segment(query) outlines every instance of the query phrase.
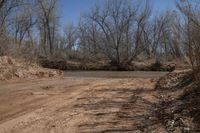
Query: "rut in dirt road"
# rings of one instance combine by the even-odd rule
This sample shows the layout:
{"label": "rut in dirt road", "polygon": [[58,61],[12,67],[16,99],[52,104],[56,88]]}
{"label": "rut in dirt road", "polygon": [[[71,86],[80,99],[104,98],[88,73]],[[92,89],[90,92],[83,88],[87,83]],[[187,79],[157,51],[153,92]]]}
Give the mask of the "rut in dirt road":
{"label": "rut in dirt road", "polygon": [[[157,101],[156,94],[157,96],[155,89],[143,88],[137,88],[139,89],[131,88],[117,88],[113,89],[100,89],[95,92],[92,97],[84,97],[79,100],[79,104],[75,105],[76,108],[83,111],[85,115],[90,118],[90,121],[86,121],[78,126],[81,133],[102,133],[107,132],[105,133],[114,132],[148,132],[156,130],[157,131],[161,130],[159,122],[155,113],[156,106],[155,102]],[[95,98],[94,94],[97,94]]]}
{"label": "rut in dirt road", "polygon": [[[30,133],[34,132],[41,133],[93,133],[116,132],[116,133],[123,132],[128,132],[133,133],[155,131],[165,133],[164,126],[163,128],[156,116],[156,105],[159,101],[158,92],[154,89],[156,80],[149,78],[145,79],[141,78],[121,79],[93,78],[63,78],[65,79],[48,80],[33,82],[7,85],[2,86],[6,89],[1,89],[1,98],[4,102],[0,106],[1,115],[0,132],[11,133],[13,132],[18,133]],[[8,99],[15,98],[15,101]],[[16,111],[20,115],[15,115]],[[22,104],[24,108],[20,108]],[[28,83],[30,86],[26,87]],[[14,89],[13,86],[17,86]]]}

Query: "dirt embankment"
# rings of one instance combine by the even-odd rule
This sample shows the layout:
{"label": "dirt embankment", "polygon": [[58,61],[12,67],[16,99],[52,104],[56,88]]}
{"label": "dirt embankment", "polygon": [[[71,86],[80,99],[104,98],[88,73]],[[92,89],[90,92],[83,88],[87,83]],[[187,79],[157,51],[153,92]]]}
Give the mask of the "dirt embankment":
{"label": "dirt embankment", "polygon": [[13,79],[36,78],[52,77],[61,76],[62,74],[62,72],[57,70],[51,70],[43,68],[40,67],[34,64],[27,63],[23,61],[16,60],[10,57],[6,56],[2,57],[0,57],[0,80],[9,80]]}
{"label": "dirt embankment", "polygon": [[157,105],[157,115],[160,121],[164,124],[166,128],[169,132],[178,133],[193,133],[200,132],[200,90],[193,74],[192,71],[184,71],[186,72],[181,72],[171,73],[164,77],[159,80],[156,86],[156,89],[159,93],[161,99],[159,103]]}
{"label": "dirt embankment", "polygon": [[88,62],[82,63],[84,62],[67,61],[59,60],[61,61],[51,60],[44,60],[44,59],[39,61],[42,67],[43,66],[45,68],[49,68],[63,70],[96,70],[113,71],[171,71],[175,70],[176,66],[175,63],[166,63],[154,62],[136,62],[129,64],[117,66],[113,65],[108,62],[95,62],[97,63],[92,62]]}

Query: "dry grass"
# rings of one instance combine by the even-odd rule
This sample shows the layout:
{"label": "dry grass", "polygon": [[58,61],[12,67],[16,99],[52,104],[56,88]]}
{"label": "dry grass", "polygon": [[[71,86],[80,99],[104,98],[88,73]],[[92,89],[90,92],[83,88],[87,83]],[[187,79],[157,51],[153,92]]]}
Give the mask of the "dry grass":
{"label": "dry grass", "polygon": [[170,132],[178,132],[179,129],[182,132],[200,132],[200,91],[194,75],[197,75],[192,72],[193,71],[187,71],[189,72],[185,72],[173,73],[169,74],[165,77],[160,79],[158,83],[156,88],[160,91],[161,97],[161,102],[157,105],[158,107],[158,112],[157,110],[158,117]]}
{"label": "dry grass", "polygon": [[57,76],[63,74],[60,71],[50,70],[42,68],[41,68],[35,64],[27,64],[26,62],[13,59],[13,58],[6,56],[2,56],[4,57],[0,57],[0,80],[7,80],[19,78],[37,78],[48,77],[52,77]]}

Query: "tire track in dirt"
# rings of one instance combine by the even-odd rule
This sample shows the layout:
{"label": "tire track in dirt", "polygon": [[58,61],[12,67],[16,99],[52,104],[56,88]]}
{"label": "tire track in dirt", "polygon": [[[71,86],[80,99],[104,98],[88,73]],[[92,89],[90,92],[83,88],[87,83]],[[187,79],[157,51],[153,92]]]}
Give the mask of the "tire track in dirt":
{"label": "tire track in dirt", "polygon": [[157,97],[157,93],[154,89],[154,85],[155,81],[144,80],[144,81],[139,83],[139,85],[131,86],[133,87],[127,86],[121,86],[121,88],[115,88],[115,86],[104,88],[95,89],[90,95],[92,97],[86,96],[81,98],[79,104],[75,105],[76,110],[81,110],[88,119],[78,125],[78,132],[85,133],[102,133],[117,132],[115,133],[122,132],[145,132],[156,131],[164,133],[166,132],[164,128],[159,123],[155,114],[154,115],[155,103],[159,100]]}
{"label": "tire track in dirt", "polygon": [[[73,123],[68,130],[68,123],[72,123],[71,121],[73,117],[80,114],[80,113],[73,109],[73,107],[77,99],[86,94],[91,88],[95,88],[95,86],[103,86],[109,82],[104,79],[100,80],[83,79],[85,80],[64,79],[61,85],[57,86],[57,82],[51,86],[56,86],[56,87],[51,87],[47,89],[50,92],[57,92],[53,95],[46,95],[41,99],[37,99],[33,98],[29,101],[24,103],[24,105],[19,102],[23,99],[15,99],[20,103],[10,108],[12,110],[9,115],[3,111],[1,111],[5,113],[1,115],[0,132],[23,132],[62,132],[76,129],[70,129],[73,127]],[[32,88],[26,90],[31,91],[35,93],[37,97],[44,94],[43,93],[44,86],[42,89],[40,83],[37,87],[37,85]],[[20,96],[27,95],[27,92],[23,92]],[[43,83],[43,86],[48,84],[48,80]],[[69,82],[67,86],[65,82]],[[12,92],[11,88],[8,92]],[[42,93],[38,93],[38,91],[42,92]],[[69,83],[73,81],[74,83]],[[5,98],[6,96],[0,98]],[[0,106],[3,106],[2,103]],[[10,93],[5,93],[8,94]]]}
{"label": "tire track in dirt", "polygon": [[[0,116],[0,132],[9,133],[15,132],[16,133],[30,133],[34,132],[41,133],[84,133],[123,132],[143,132],[156,129],[155,123],[148,122],[148,119],[155,119],[151,111],[154,107],[154,102],[157,102],[157,92],[154,91],[154,86],[157,80],[139,78],[129,79],[121,79],[91,78],[65,78],[63,79],[57,79],[29,82],[24,83],[22,82],[18,84],[4,85],[4,89],[7,88],[7,90],[0,90],[0,101],[3,99],[5,103],[0,103],[0,112],[4,112]],[[13,102],[10,98],[16,99]],[[15,105],[10,106],[10,102]],[[7,110],[10,113],[6,113]],[[28,98],[23,99],[24,97]]]}

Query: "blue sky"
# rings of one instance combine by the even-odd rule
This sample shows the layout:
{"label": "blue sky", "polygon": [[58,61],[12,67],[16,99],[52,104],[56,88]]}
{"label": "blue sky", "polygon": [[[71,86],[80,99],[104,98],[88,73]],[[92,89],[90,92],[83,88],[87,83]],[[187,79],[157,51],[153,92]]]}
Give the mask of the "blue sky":
{"label": "blue sky", "polygon": [[[74,23],[76,25],[78,23],[80,15],[85,12],[89,11],[93,5],[98,4],[104,4],[102,3],[106,0],[60,0],[59,11],[61,19],[61,26],[63,26],[67,24],[68,23]],[[156,12],[169,9],[174,9],[175,7],[175,1],[177,0],[149,0],[150,4],[152,4],[154,8],[154,13],[158,13]]]}

